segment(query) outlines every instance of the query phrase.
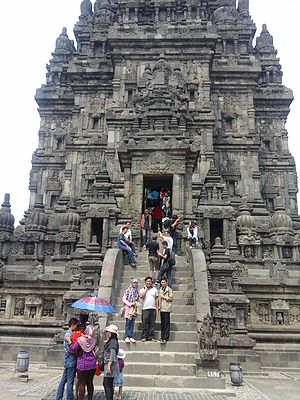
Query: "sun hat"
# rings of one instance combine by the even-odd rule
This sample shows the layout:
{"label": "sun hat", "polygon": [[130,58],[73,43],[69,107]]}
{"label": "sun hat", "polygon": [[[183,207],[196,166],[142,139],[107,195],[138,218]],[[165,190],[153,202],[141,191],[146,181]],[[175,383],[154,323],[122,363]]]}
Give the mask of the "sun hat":
{"label": "sun hat", "polygon": [[116,337],[119,337],[118,333],[118,329],[116,325],[111,324],[109,325],[105,328],[105,331],[109,332],[114,333],[118,336]]}
{"label": "sun hat", "polygon": [[117,356],[119,359],[125,359],[126,354],[124,350],[120,348]]}

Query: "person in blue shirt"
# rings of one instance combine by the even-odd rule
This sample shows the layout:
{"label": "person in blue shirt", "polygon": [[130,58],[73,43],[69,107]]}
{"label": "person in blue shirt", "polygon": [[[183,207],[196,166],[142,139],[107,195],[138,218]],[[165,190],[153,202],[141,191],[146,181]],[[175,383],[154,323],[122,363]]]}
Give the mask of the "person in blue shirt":
{"label": "person in blue shirt", "polygon": [[66,332],[64,338],[64,348],[65,352],[64,357],[64,371],[61,380],[59,384],[57,393],[56,400],[63,400],[65,384],[67,384],[67,400],[74,400],[73,386],[76,372],[76,365],[77,359],[76,354],[68,352],[71,345],[72,336],[73,332],[78,330],[79,319],[75,318],[71,318],[68,323],[69,328]]}
{"label": "person in blue shirt", "polygon": [[129,229],[125,226],[123,226],[121,232],[118,236],[117,241],[117,247],[123,251],[126,252],[128,259],[129,263],[132,267],[136,267],[136,262],[134,253],[132,249],[129,244],[130,244],[128,240],[126,238],[127,229]]}
{"label": "person in blue shirt", "polygon": [[151,193],[151,194],[153,201],[153,205],[154,207],[158,205],[159,203],[159,192],[155,189],[153,189]]}

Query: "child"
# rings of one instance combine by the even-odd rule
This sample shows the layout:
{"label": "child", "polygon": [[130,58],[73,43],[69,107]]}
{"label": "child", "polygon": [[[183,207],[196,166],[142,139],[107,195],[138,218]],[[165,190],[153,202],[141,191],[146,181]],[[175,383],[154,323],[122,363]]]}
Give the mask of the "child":
{"label": "child", "polygon": [[71,346],[73,332],[77,331],[79,322],[77,318],[71,318],[68,323],[69,328],[66,333],[64,339],[64,348],[65,352],[64,357],[64,369],[63,373],[58,389],[57,393],[56,400],[62,400],[64,392],[65,384],[67,384],[67,399],[73,399],[73,387],[76,370],[76,355],[69,352],[70,344]]}
{"label": "child", "polygon": [[115,392],[114,399],[116,400],[120,400],[122,396],[123,390],[124,379],[123,378],[123,369],[125,365],[124,360],[126,355],[124,350],[120,348],[117,356],[119,364],[119,371],[118,375],[114,378],[114,383],[113,381],[114,388],[118,388],[118,392]]}
{"label": "child", "polygon": [[71,343],[72,345],[76,343],[78,338],[81,336],[84,336],[84,332],[86,327],[85,324],[80,323],[79,322],[77,331],[74,332],[72,336]]}

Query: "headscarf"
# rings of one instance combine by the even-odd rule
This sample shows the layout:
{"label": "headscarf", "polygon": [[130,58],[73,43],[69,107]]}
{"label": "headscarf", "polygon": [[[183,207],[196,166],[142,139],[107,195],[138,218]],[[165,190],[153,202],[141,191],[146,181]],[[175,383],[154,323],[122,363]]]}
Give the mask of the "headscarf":
{"label": "headscarf", "polygon": [[133,302],[137,301],[139,298],[139,292],[138,287],[134,288],[132,285],[135,281],[137,284],[137,279],[133,279],[132,278],[131,283],[127,290],[126,288],[125,294],[126,300],[127,300],[132,303]]}
{"label": "headscarf", "polygon": [[91,351],[95,348],[97,341],[97,332],[96,328],[91,325],[90,325],[84,330],[85,335],[89,335],[90,337],[91,338],[87,338],[83,336],[79,337],[77,341],[83,351],[87,353]]}

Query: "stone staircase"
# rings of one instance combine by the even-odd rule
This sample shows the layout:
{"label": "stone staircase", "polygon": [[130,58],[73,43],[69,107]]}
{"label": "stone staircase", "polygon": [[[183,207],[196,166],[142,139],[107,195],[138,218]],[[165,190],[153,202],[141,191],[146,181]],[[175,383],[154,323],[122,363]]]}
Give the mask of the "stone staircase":
{"label": "stone staircase", "polygon": [[[124,372],[127,387],[183,388],[203,388],[224,389],[224,382],[219,379],[208,379],[207,376],[196,374],[196,359],[199,355],[198,350],[198,337],[196,326],[194,303],[194,288],[191,268],[187,263],[185,257],[177,256],[176,265],[173,271],[173,290],[174,294],[173,309],[171,316],[171,328],[170,339],[167,344],[162,344],[158,341],[141,342],[141,320],[139,316],[135,324],[135,335],[136,343],[125,343],[124,336],[125,319],[121,318],[117,313],[112,317],[112,323],[117,324],[120,334],[120,347],[126,351],[125,367]],[[130,284],[130,279],[134,277],[138,279],[139,288],[143,288],[145,276],[150,275],[147,254],[141,252],[137,259],[137,269],[125,264],[119,283],[115,304],[118,311],[122,305],[122,297],[124,292]],[[158,315],[155,326],[155,339],[160,339],[160,320]]]}

